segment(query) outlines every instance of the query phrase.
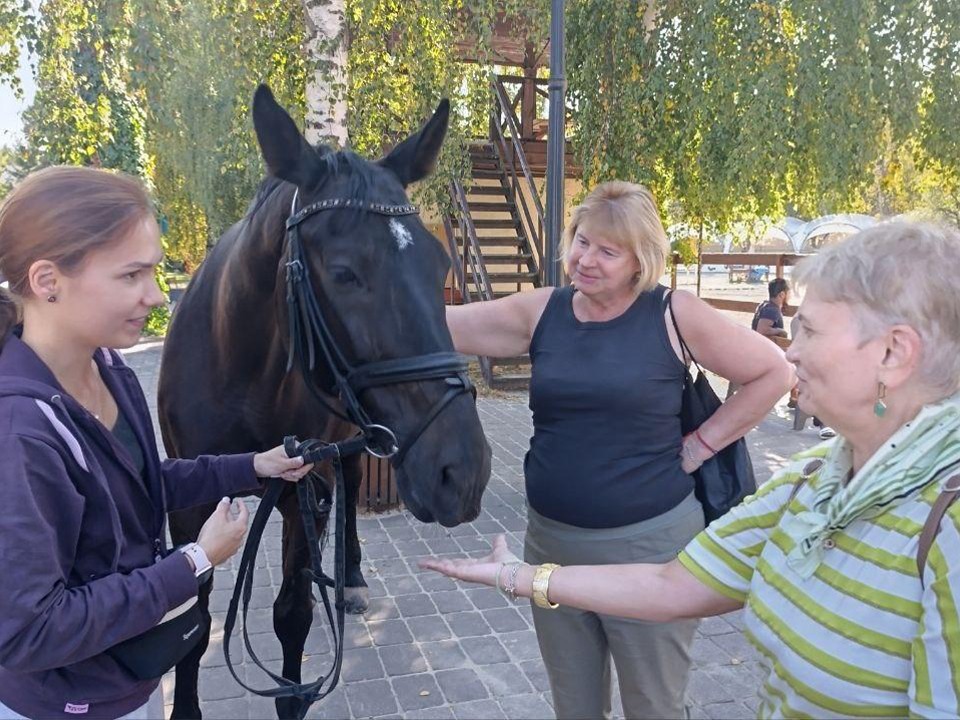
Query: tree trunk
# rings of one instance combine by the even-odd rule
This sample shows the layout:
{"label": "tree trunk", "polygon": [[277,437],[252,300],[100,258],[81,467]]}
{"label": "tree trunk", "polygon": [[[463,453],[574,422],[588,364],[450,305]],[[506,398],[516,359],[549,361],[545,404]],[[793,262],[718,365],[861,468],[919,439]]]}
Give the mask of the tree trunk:
{"label": "tree trunk", "polygon": [[347,139],[346,113],[347,75],[345,0],[303,0],[307,30],[306,48],[310,65],[306,89],[306,103],[305,136],[312,143],[322,142],[341,148],[345,146]]}

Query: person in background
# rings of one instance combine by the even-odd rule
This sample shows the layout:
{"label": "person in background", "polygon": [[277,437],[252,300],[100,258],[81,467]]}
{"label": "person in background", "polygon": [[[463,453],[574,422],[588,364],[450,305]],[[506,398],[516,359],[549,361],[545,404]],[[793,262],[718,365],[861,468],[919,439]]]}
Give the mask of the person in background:
{"label": "person in background", "polygon": [[[674,560],[664,563],[556,566],[538,559],[528,565],[512,555],[499,535],[490,554],[480,560],[427,558],[420,565],[462,580],[496,586],[533,600],[539,612],[581,611],[658,623],[715,615],[743,608],[746,632],[759,653],[763,671],[759,717],[902,717],[957,718],[960,712],[960,502],[949,504],[951,488],[960,488],[960,308],[955,298],[955,273],[960,264],[960,231],[943,226],[899,222],[878,225],[826,249],[799,266],[793,279],[807,290],[798,315],[800,328],[787,353],[800,381],[799,407],[821,417],[839,431],[837,438],[800,453],[753,495],[698,534]],[[589,659],[571,650],[586,673]]]}
{"label": "person in background", "polygon": [[769,282],[768,289],[769,299],[762,302],[756,308],[750,328],[766,337],[787,337],[787,332],[784,326],[783,310],[789,300],[790,289],[787,280],[783,278],[776,278]]}

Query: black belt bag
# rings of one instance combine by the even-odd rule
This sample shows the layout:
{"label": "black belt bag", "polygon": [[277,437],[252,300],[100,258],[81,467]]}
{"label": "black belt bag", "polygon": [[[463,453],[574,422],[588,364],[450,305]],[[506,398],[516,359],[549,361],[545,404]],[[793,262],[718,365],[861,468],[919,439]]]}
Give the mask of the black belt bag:
{"label": "black belt bag", "polygon": [[194,649],[207,630],[207,623],[200,610],[198,598],[194,597],[165,615],[156,626],[107,650],[107,654],[114,658],[137,678],[143,680],[159,678],[184,658],[190,651]]}

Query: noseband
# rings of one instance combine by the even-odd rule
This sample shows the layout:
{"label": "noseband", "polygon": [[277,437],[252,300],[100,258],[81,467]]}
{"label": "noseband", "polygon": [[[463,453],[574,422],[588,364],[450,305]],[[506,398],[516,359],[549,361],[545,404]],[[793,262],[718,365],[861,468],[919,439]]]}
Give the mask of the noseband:
{"label": "noseband", "polygon": [[[467,374],[467,360],[457,352],[440,352],[354,365],[347,360],[329,329],[308,274],[299,227],[304,220],[320,212],[343,209],[357,210],[389,217],[417,215],[420,209],[413,205],[394,205],[344,198],[322,200],[297,210],[298,189],[294,194],[290,215],[287,220],[286,298],[288,314],[289,350],[287,372],[291,370],[298,359],[305,384],[327,410],[357,426],[367,439],[367,452],[382,458],[391,458],[395,466],[399,467],[414,444],[443,409],[462,393],[477,394]],[[360,393],[375,387],[441,379],[446,384],[446,391],[401,443],[390,428],[373,422],[359,400]],[[312,379],[318,353],[322,355],[334,379],[332,391],[340,400],[346,415],[329,405]]]}

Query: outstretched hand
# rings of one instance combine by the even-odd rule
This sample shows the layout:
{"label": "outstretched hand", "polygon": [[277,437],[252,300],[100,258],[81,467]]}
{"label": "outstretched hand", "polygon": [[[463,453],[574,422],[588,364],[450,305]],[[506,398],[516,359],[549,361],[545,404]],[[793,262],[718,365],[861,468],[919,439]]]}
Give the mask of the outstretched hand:
{"label": "outstretched hand", "polygon": [[256,475],[262,478],[277,477],[287,481],[296,482],[306,475],[313,467],[313,463],[305,464],[302,457],[289,458],[282,444],[265,452],[254,455],[254,467]]}
{"label": "outstretched hand", "polygon": [[493,586],[497,585],[497,574],[504,563],[508,564],[521,562],[507,547],[505,535],[501,534],[494,539],[491,552],[482,558],[472,559],[450,559],[428,558],[421,560],[419,564],[421,568],[432,570],[450,577],[470,582]]}

